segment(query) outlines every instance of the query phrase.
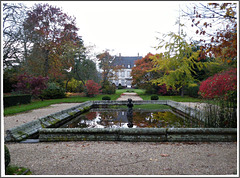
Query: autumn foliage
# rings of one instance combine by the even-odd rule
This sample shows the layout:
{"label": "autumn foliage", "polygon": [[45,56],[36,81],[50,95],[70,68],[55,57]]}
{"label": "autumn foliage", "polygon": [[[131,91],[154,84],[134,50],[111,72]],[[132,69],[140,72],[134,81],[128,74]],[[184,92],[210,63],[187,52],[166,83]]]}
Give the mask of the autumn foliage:
{"label": "autumn foliage", "polygon": [[[207,36],[209,40],[201,39],[203,43],[202,48],[205,52],[207,54],[211,57],[219,58],[221,60],[231,64],[236,61],[237,53],[237,3],[209,3],[206,5],[200,3],[202,7],[194,7],[194,12],[190,16],[192,19],[192,27],[197,27],[196,34]],[[213,28],[217,28],[215,33]],[[222,26],[218,25],[221,24]]]}
{"label": "autumn foliage", "polygon": [[63,70],[68,69],[74,64],[74,60],[73,55],[70,55],[70,52],[75,50],[77,45],[81,38],[77,33],[78,29],[76,26],[75,18],[69,16],[65,13],[63,13],[61,9],[47,4],[36,4],[33,10],[27,12],[27,16],[25,21],[23,25],[24,31],[28,40],[32,47],[26,50],[25,55],[26,60],[26,64],[25,68],[35,74],[51,77],[49,78],[54,79],[64,79]]}
{"label": "autumn foliage", "polygon": [[229,93],[237,90],[237,68],[233,68],[233,69],[220,73],[215,74],[213,77],[210,77],[206,80],[202,82],[200,86],[199,93],[203,98],[213,99],[214,98],[222,98],[227,99]]}
{"label": "autumn foliage", "polygon": [[90,97],[92,97],[100,93],[101,92],[100,90],[101,86],[97,83],[96,84],[93,80],[90,80],[86,81],[86,85],[85,83],[86,89],[86,95]]}
{"label": "autumn foliage", "polygon": [[131,74],[133,78],[133,85],[137,85],[141,87],[144,87],[145,84],[151,80],[151,77],[149,72],[148,71],[153,68],[152,58],[151,60],[150,57],[154,55],[150,53],[148,53],[145,57],[136,61],[135,64],[136,66],[132,68],[132,72]]}
{"label": "autumn foliage", "polygon": [[25,73],[23,74],[22,74],[17,77],[18,81],[16,85],[14,85],[15,89],[15,91],[25,94],[30,94],[34,96],[35,97],[41,94],[42,90],[43,90],[47,87],[48,77],[41,77],[43,76],[36,77],[29,75]]}

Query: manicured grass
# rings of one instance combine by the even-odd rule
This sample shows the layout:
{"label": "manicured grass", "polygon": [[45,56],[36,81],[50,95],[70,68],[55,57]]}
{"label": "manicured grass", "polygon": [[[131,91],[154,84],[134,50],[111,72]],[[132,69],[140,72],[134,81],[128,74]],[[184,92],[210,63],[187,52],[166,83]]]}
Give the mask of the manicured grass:
{"label": "manicured grass", "polygon": [[[160,109],[171,109],[171,107],[167,105],[157,104],[144,104],[142,105],[135,105],[134,104],[133,109],[144,109],[149,110],[158,109],[162,110]],[[121,105],[112,105],[114,106],[110,106],[110,108],[123,108],[127,109],[127,106]]]}
{"label": "manicured grass", "polygon": [[[202,100],[197,98],[193,98],[188,96],[180,97],[182,96],[160,96],[159,94],[159,100],[171,100],[179,102],[203,102]],[[133,92],[137,93],[143,100],[151,100],[151,96],[153,95],[149,94],[145,94],[145,90],[141,89],[119,89],[121,90],[117,90],[116,93],[122,94],[122,93]]]}
{"label": "manicured grass", "polygon": [[6,169],[6,173],[4,174],[9,175],[30,175],[32,174],[30,170],[26,168],[22,167],[15,166],[13,165],[9,165]]}
{"label": "manicured grass", "polygon": [[159,110],[164,109],[171,109],[171,107],[167,105],[155,104],[145,104],[143,105],[134,105],[133,109],[151,109],[149,110],[156,109],[161,109]]}
{"label": "manicured grass", "polygon": [[[105,95],[98,95],[94,97],[86,97],[76,96],[65,98],[60,99],[56,99],[40,101],[34,101],[29,104],[25,104],[16,106],[8,107],[4,109],[4,116],[11,115],[18,113],[25,112],[31,110],[40,108],[49,106],[53,104],[66,103],[81,103],[87,101],[98,100],[102,100],[102,97],[105,96],[107,96]],[[111,97],[111,100],[115,100],[121,95],[119,94],[113,94],[115,95],[106,95],[109,96]]]}
{"label": "manicured grass", "polygon": [[138,93],[136,94],[141,95],[145,93],[145,90],[141,89],[118,89],[117,91],[116,89],[116,94],[120,94],[124,93],[133,92]]}
{"label": "manicured grass", "polygon": [[[182,97],[180,96],[159,96],[159,100],[172,100],[178,102],[202,102],[204,101],[198,98],[194,98],[187,96]],[[142,95],[138,95],[144,100],[151,100],[151,96],[153,95],[140,94]]]}
{"label": "manicured grass", "polygon": [[[116,100],[122,93],[133,92],[137,93],[144,100],[151,100],[151,95],[149,95],[145,94],[145,90],[139,89],[119,89],[121,90],[116,90],[116,94],[111,95],[103,94],[105,95],[98,95],[94,97],[90,97],[74,96],[66,98],[60,99],[56,99],[40,101],[33,101],[32,103],[28,104],[21,105],[9,107],[4,109],[4,116],[11,115],[23,112],[26,112],[31,110],[49,106],[53,104],[66,103],[81,103],[87,101],[98,100],[102,100],[102,96],[110,96],[112,100]],[[159,96],[159,100],[171,100],[179,102],[204,102],[203,100],[186,96],[183,97],[179,96]],[[143,106],[141,107],[145,107],[147,106]]]}

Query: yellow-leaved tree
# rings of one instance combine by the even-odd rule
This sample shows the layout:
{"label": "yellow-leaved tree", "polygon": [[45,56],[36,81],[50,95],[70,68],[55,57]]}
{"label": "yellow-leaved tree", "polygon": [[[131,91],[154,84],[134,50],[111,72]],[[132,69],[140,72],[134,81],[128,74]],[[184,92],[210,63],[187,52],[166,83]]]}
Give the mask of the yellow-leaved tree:
{"label": "yellow-leaved tree", "polygon": [[[149,71],[163,71],[164,73],[162,77],[152,80],[152,82],[159,85],[166,84],[167,88],[173,87],[171,88],[181,91],[181,96],[184,96],[184,87],[192,84],[198,82],[198,80],[195,76],[199,70],[200,72],[208,62],[205,61],[203,56],[201,55],[202,53],[201,49],[197,50],[196,46],[188,44],[184,37],[187,35],[179,35],[172,32],[168,34],[163,36],[159,44],[156,48],[165,48],[166,52],[155,55],[151,57],[153,59],[154,67]],[[168,41],[165,40],[169,37]]]}

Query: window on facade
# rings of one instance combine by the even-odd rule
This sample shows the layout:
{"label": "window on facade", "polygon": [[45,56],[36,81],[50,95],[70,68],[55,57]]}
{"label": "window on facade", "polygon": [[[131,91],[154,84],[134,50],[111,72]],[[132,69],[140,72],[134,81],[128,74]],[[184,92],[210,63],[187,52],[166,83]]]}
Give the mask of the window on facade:
{"label": "window on facade", "polygon": [[128,68],[130,68],[130,65],[128,65]]}
{"label": "window on facade", "polygon": [[130,71],[127,72],[127,77],[130,77]]}
{"label": "window on facade", "polygon": [[125,72],[123,71],[122,70],[121,77],[124,77],[125,76]]}

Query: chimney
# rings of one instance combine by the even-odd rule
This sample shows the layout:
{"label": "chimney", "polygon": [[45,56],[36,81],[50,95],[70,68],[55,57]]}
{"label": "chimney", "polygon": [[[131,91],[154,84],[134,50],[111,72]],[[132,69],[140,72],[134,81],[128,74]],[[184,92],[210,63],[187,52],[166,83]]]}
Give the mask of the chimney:
{"label": "chimney", "polygon": [[138,59],[139,57],[139,52],[138,54]]}
{"label": "chimney", "polygon": [[119,59],[121,59],[121,53],[119,53]]}

